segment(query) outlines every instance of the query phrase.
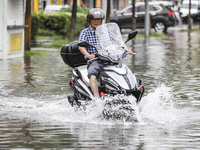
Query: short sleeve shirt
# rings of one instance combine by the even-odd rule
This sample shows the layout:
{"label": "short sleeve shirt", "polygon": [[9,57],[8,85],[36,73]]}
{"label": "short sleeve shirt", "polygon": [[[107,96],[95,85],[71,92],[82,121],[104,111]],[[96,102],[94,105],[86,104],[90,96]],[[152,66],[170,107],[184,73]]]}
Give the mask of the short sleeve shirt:
{"label": "short sleeve shirt", "polygon": [[[82,31],[79,37],[79,42],[84,41],[86,41],[90,44],[96,47],[98,46],[97,41],[97,37],[95,33],[95,32],[91,26],[89,26],[89,27],[83,30]],[[89,54],[95,54],[96,51],[95,48],[94,48],[90,46],[91,47],[87,47],[86,50],[87,50]]]}

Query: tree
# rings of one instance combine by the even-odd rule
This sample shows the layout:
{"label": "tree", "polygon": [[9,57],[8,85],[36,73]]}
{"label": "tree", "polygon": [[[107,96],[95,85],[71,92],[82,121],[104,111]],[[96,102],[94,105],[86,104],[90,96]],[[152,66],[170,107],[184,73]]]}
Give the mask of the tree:
{"label": "tree", "polygon": [[191,30],[192,29],[191,22],[191,0],[189,0],[189,8],[188,21],[188,30]]}
{"label": "tree", "polygon": [[135,0],[132,0],[132,29],[135,30],[136,28],[136,24],[135,11]]}
{"label": "tree", "polygon": [[77,0],[73,0],[72,12],[71,21],[70,28],[68,33],[68,37],[73,40],[74,38],[75,32],[76,20],[77,6]]}
{"label": "tree", "polygon": [[106,18],[106,23],[110,22],[110,0],[107,0],[107,5]]}
{"label": "tree", "polygon": [[28,25],[27,29],[26,27],[25,30],[25,45],[24,43],[25,47],[25,50],[30,50],[31,46],[31,0],[26,0],[26,5],[25,20],[25,25]]}

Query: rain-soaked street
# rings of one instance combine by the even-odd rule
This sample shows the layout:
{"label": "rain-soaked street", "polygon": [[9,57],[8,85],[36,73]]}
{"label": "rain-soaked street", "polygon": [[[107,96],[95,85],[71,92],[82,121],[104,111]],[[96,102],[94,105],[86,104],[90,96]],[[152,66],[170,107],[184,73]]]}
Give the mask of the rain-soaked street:
{"label": "rain-soaked street", "polygon": [[200,32],[182,32],[175,27],[170,29],[166,38],[150,38],[146,45],[143,38],[136,38],[133,43],[129,42],[127,46],[133,49],[138,54],[126,57],[123,61],[135,74],[138,79],[143,79],[146,91],[139,105],[136,109],[136,117],[138,122],[119,120],[105,120],[102,116],[102,107],[98,101],[90,108],[85,111],[75,111],[70,105],[67,100],[67,95],[72,93],[67,81],[72,77],[71,68],[65,65],[60,55],[59,51],[49,51],[43,55],[36,55],[19,58],[4,60],[0,60],[0,149],[73,149],[80,150],[97,149],[101,150],[108,149],[113,150],[117,149],[124,150],[190,150],[200,150],[200,64]]}

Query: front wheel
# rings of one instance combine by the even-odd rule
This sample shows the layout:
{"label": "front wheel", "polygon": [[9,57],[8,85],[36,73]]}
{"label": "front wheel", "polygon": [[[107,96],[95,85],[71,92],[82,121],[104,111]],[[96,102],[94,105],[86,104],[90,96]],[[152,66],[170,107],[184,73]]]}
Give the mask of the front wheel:
{"label": "front wheel", "polygon": [[166,32],[167,28],[166,24],[162,21],[157,21],[159,22],[156,22],[154,26],[154,30],[159,33],[161,33]]}

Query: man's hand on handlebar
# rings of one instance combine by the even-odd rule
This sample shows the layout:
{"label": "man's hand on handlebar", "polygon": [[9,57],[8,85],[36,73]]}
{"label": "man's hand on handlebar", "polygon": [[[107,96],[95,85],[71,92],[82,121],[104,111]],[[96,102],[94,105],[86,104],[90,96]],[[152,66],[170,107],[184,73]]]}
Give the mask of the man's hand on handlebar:
{"label": "man's hand on handlebar", "polygon": [[133,52],[132,50],[127,48],[126,46],[125,49],[130,56],[131,54],[132,56]]}
{"label": "man's hand on handlebar", "polygon": [[91,54],[86,57],[90,60],[95,58],[95,55],[93,54]]}

